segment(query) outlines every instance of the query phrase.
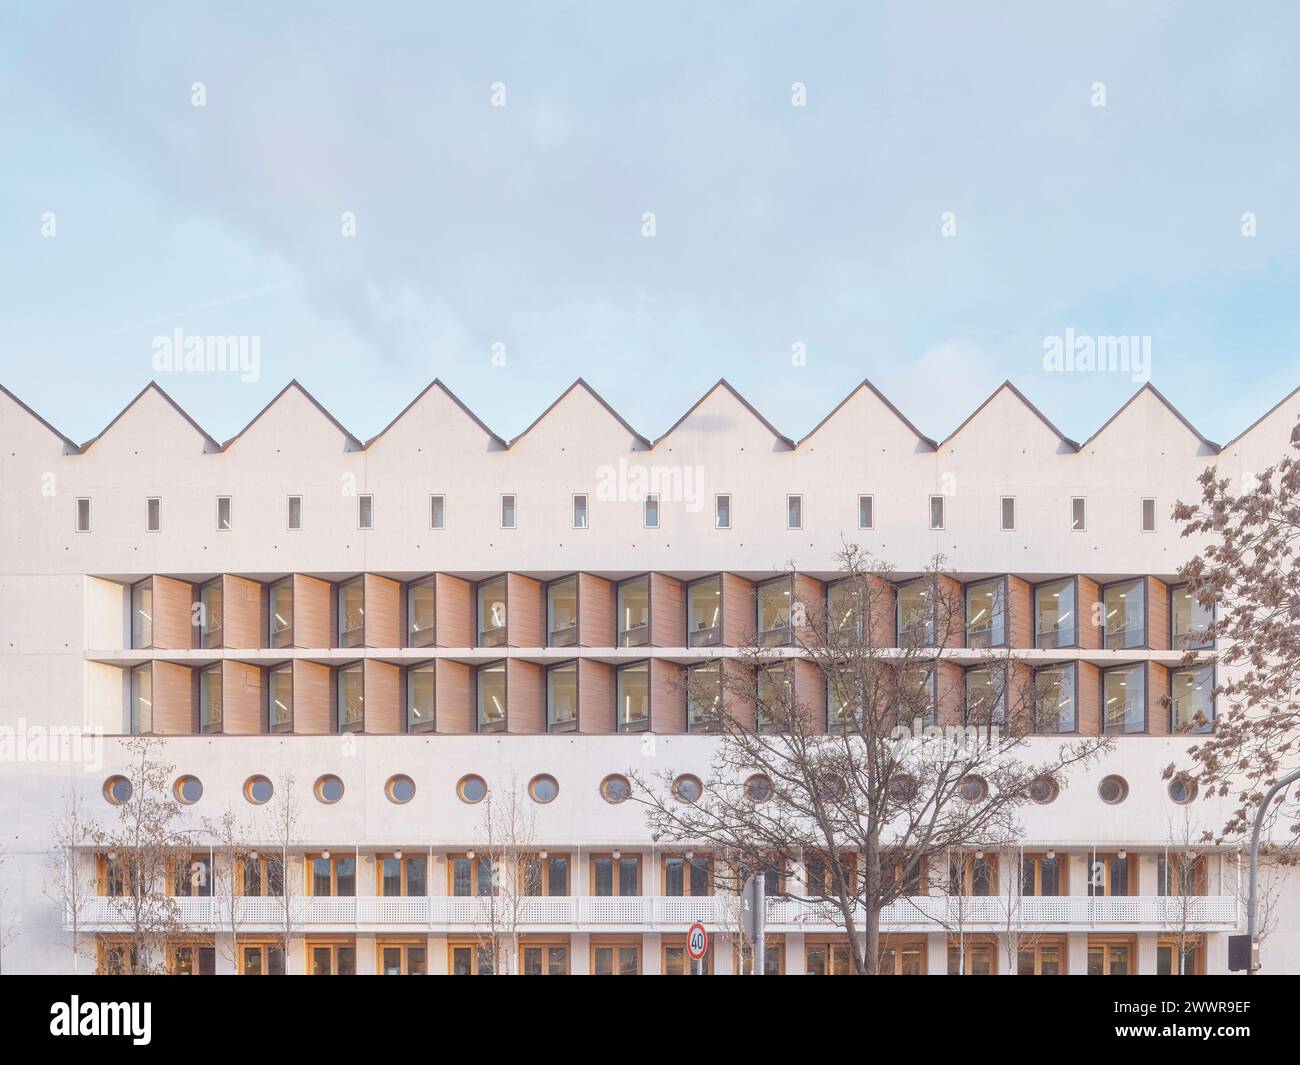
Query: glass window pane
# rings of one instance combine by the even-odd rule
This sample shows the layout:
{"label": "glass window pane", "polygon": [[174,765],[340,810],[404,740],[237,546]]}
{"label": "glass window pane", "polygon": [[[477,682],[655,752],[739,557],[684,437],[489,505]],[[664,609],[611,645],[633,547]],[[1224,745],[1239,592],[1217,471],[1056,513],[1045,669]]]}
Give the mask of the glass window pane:
{"label": "glass window pane", "polygon": [[1139,665],[1103,670],[1104,730],[1109,733],[1140,733],[1146,730],[1145,668]]}
{"label": "glass window pane", "polygon": [[578,581],[576,576],[550,583],[547,590],[548,632],[548,645],[555,647],[576,645],[578,637]]}
{"label": "glass window pane", "polygon": [[1076,726],[1074,692],[1075,672],[1073,666],[1062,665],[1041,668],[1035,671],[1035,730],[1043,734],[1073,732]]}
{"label": "glass window pane", "polygon": [[687,618],[689,647],[714,646],[721,642],[720,616],[721,612],[721,576],[694,582],[687,587]]}
{"label": "glass window pane", "polygon": [[135,585],[132,590],[132,647],[138,649],[147,649],[152,646],[153,636],[152,632],[153,594],[152,581],[144,581]]}
{"label": "glass window pane", "polygon": [[722,707],[722,680],[720,664],[711,663],[690,667],[687,672],[686,696],[688,731],[709,731],[717,727]]}
{"label": "glass window pane", "polygon": [[1173,727],[1176,732],[1206,733],[1211,730],[1214,719],[1214,705],[1212,695],[1214,687],[1214,670],[1208,667],[1201,669],[1178,670],[1171,673],[1171,688]]}
{"label": "glass window pane", "polygon": [[548,721],[550,730],[556,732],[573,730],[577,724],[578,678],[578,668],[575,663],[551,668],[547,673],[547,691]]}
{"label": "glass window pane", "polygon": [[339,646],[346,647],[360,646],[363,642],[364,630],[364,585],[360,579],[340,586],[338,593],[338,614]]}
{"label": "glass window pane", "polygon": [[967,643],[970,648],[985,648],[1005,644],[1005,586],[1001,577],[968,586],[966,592]]}
{"label": "glass window pane", "polygon": [[433,727],[435,711],[435,668],[433,664],[411,667],[407,672],[407,716],[408,730],[412,732],[427,731]]}
{"label": "glass window pane", "polygon": [[787,644],[791,641],[790,620],[792,597],[792,583],[790,578],[779,579],[759,585],[757,591],[757,628],[760,641],[766,646]]}
{"label": "glass window pane", "polygon": [[1075,582],[1070,578],[1039,586],[1035,590],[1036,646],[1040,648],[1072,647],[1076,643],[1075,606]]}
{"label": "glass window pane", "polygon": [[1145,629],[1145,580],[1139,579],[1106,587],[1103,596],[1105,642],[1106,649],[1118,649],[1140,647],[1146,642]]}
{"label": "glass window pane", "polygon": [[642,646],[649,642],[648,622],[649,610],[649,577],[643,577],[619,584],[617,594],[618,632],[620,646]]}
{"label": "glass window pane", "polygon": [[270,593],[270,631],[272,646],[278,648],[291,646],[293,639],[293,580],[287,580],[272,586]]}
{"label": "glass window pane", "polygon": [[506,578],[503,576],[480,582],[477,591],[478,646],[503,646],[506,641],[507,607],[506,594]]}
{"label": "glass window pane", "polygon": [[620,668],[617,673],[618,726],[620,731],[635,731],[647,727],[649,722],[649,667],[645,664]]}
{"label": "glass window pane", "polygon": [[411,584],[408,589],[407,613],[408,629],[408,645],[413,647],[432,646],[435,640],[435,581],[431,579]]}
{"label": "glass window pane", "polygon": [[933,645],[934,640],[934,627],[935,623],[931,582],[927,578],[900,586],[897,594],[898,630],[898,643],[901,647]]}
{"label": "glass window pane", "polygon": [[364,722],[364,682],[362,665],[359,664],[338,669],[338,724],[341,731],[360,729]]}
{"label": "glass window pane", "polygon": [[1199,602],[1193,595],[1186,584],[1170,589],[1174,647],[1179,650],[1211,648],[1214,642],[1199,635],[1207,630],[1213,622],[1213,613]]}
{"label": "glass window pane", "polygon": [[480,731],[494,731],[505,727],[507,708],[507,685],[505,664],[500,664],[481,668],[476,673],[478,727]]}

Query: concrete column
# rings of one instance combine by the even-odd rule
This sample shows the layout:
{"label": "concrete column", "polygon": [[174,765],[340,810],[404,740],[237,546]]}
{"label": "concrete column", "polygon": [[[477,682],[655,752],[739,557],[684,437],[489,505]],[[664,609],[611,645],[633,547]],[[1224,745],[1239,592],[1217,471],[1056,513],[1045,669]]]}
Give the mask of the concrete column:
{"label": "concrete column", "polygon": [[658,932],[645,934],[642,938],[642,975],[657,975],[662,974],[662,935]]}
{"label": "concrete column", "polygon": [[795,932],[785,934],[785,971],[787,975],[806,975],[805,938],[803,932]]}
{"label": "concrete column", "polygon": [[287,975],[305,975],[309,973],[306,954],[306,940],[302,937],[291,937],[285,961],[285,970]]}
{"label": "concrete column", "polygon": [[447,936],[443,934],[430,934],[428,938],[428,972],[432,975],[447,975],[449,971],[449,957]]}
{"label": "concrete column", "polygon": [[1084,933],[1072,933],[1067,936],[1067,966],[1069,975],[1087,975],[1087,957],[1088,935]]}
{"label": "concrete column", "polygon": [[1136,936],[1136,975],[1155,975],[1157,968],[1157,935],[1153,933],[1143,933]]}
{"label": "concrete column", "polygon": [[230,932],[217,932],[215,939],[215,971],[217,975],[234,975],[238,974],[237,957],[237,947],[234,934]]}
{"label": "concrete column", "polygon": [[374,975],[378,973],[378,962],[376,941],[374,935],[357,934],[356,939],[356,971],[358,975]]}
{"label": "concrete column", "polygon": [[733,935],[719,934],[715,935],[711,933],[709,950],[712,957],[712,970],[714,975],[734,975],[736,971],[736,958],[741,937]]}
{"label": "concrete column", "polygon": [[590,938],[588,933],[584,932],[573,933],[571,938],[570,957],[570,969],[571,975],[590,975]]}
{"label": "concrete column", "polygon": [[927,933],[926,938],[926,973],[930,975],[946,975],[948,971],[947,964],[947,958],[948,938],[947,933]]}

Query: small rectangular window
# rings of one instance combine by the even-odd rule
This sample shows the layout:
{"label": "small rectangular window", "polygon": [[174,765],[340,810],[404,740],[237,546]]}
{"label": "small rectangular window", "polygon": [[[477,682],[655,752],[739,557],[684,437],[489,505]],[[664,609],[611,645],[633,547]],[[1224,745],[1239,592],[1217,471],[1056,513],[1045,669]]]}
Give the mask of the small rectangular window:
{"label": "small rectangular window", "polygon": [[218,496],[217,501],[217,531],[230,531],[232,527],[232,516],[231,497],[227,496]]}
{"label": "small rectangular window", "polygon": [[302,527],[302,497],[298,495],[289,495],[287,499],[287,529],[291,531],[300,531]]}
{"label": "small rectangular window", "polygon": [[1015,497],[1001,497],[1001,531],[1013,531],[1015,528]]}
{"label": "small rectangular window", "polygon": [[89,532],[91,527],[91,500],[87,498],[76,498],[75,526],[76,532]]}
{"label": "small rectangular window", "polygon": [[720,494],[715,496],[715,529],[731,529],[731,496],[727,494]]}
{"label": "small rectangular window", "polygon": [[445,496],[441,494],[435,494],[430,496],[430,520],[432,529],[439,530],[446,528],[446,511]]}
{"label": "small rectangular window", "polygon": [[516,496],[512,494],[501,495],[501,529],[515,529],[517,517],[516,512]]}
{"label": "small rectangular window", "polygon": [[858,529],[874,529],[874,500],[872,495],[858,495]]}
{"label": "small rectangular window", "polygon": [[645,496],[644,507],[644,527],[648,529],[658,528],[660,523],[659,508],[659,496],[656,494],[649,494]]}
{"label": "small rectangular window", "polygon": [[573,515],[572,520],[574,529],[586,529],[588,525],[588,498],[586,494],[575,494],[572,498]]}
{"label": "small rectangular window", "polygon": [[787,529],[797,530],[802,528],[802,495],[787,495]]}
{"label": "small rectangular window", "polygon": [[373,529],[373,496],[368,494],[358,496],[358,528],[364,530]]}
{"label": "small rectangular window", "polygon": [[1086,501],[1084,497],[1072,497],[1071,514],[1071,526],[1073,531],[1084,531],[1086,528]]}
{"label": "small rectangular window", "polygon": [[931,530],[942,530],[944,527],[944,497],[941,495],[931,495],[929,498],[929,526]]}
{"label": "small rectangular window", "polygon": [[1156,502],[1154,498],[1142,498],[1141,503],[1141,530],[1144,532],[1154,532],[1156,523]]}
{"label": "small rectangular window", "polygon": [[161,502],[159,497],[151,497],[147,499],[147,520],[146,527],[148,532],[159,532],[161,527]]}

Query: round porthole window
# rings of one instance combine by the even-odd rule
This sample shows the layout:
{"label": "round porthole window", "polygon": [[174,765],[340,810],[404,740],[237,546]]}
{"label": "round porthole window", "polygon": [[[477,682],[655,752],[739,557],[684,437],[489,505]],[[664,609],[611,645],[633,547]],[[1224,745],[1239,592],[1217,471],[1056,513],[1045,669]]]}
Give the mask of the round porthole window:
{"label": "round porthole window", "polygon": [[105,799],[113,805],[122,805],[129,801],[133,794],[133,788],[131,783],[125,776],[115,775],[110,777],[104,782],[103,793]]}
{"label": "round porthole window", "polygon": [[1127,798],[1129,789],[1127,783],[1122,777],[1115,775],[1104,777],[1098,787],[1098,793],[1103,802],[1112,805],[1121,803]]}
{"label": "round porthole window", "polygon": [[983,801],[987,798],[989,790],[987,782],[981,777],[974,775],[968,775],[959,781],[957,789],[959,797],[968,804],[975,804]]}
{"label": "round porthole window", "polygon": [[195,804],[203,795],[203,786],[200,780],[195,776],[186,774],[177,778],[173,785],[173,794],[177,801],[186,805]]}
{"label": "round porthole window", "polygon": [[1195,799],[1198,792],[1196,781],[1184,774],[1178,774],[1169,781],[1167,792],[1171,800],[1180,805],[1187,805]]}
{"label": "round porthole window", "polygon": [[410,777],[403,774],[398,774],[389,778],[385,787],[386,794],[389,800],[396,804],[404,804],[410,801],[414,797],[416,789],[414,782]]}
{"label": "round porthole window", "polygon": [[344,784],[338,776],[331,774],[325,774],[318,778],[314,787],[314,791],[318,800],[325,804],[334,804],[342,798],[344,793]]}
{"label": "round porthole window", "polygon": [[619,774],[613,774],[604,778],[600,785],[600,793],[603,799],[612,804],[619,804],[631,797],[631,785],[627,778]]}
{"label": "round porthole window", "polygon": [[274,793],[274,788],[270,779],[263,775],[253,775],[246,780],[243,789],[244,795],[248,802],[257,805],[265,804],[271,799]]}
{"label": "round porthole window", "polygon": [[697,802],[702,795],[703,787],[698,777],[690,774],[684,774],[677,777],[673,782],[672,791],[678,801],[689,804]]}
{"label": "round porthole window", "polygon": [[548,774],[539,774],[530,781],[528,789],[530,797],[536,802],[543,804],[550,803],[558,796],[558,784],[555,778]]}
{"label": "round porthole window", "polygon": [[1029,796],[1033,802],[1044,805],[1055,801],[1059,794],[1059,785],[1052,778],[1045,776],[1037,776],[1029,784]]}
{"label": "round porthole window", "polygon": [[749,777],[745,784],[745,795],[749,801],[756,804],[764,802],[772,797],[774,790],[770,778],[762,774],[756,774]]}
{"label": "round porthole window", "polygon": [[486,797],[488,789],[486,783],[482,777],[471,773],[461,778],[457,785],[457,793],[460,799],[466,803],[473,804],[480,802]]}
{"label": "round porthole window", "polygon": [[887,790],[889,798],[895,803],[904,804],[911,802],[916,795],[917,787],[915,779],[908,774],[900,774],[892,777],[889,782]]}

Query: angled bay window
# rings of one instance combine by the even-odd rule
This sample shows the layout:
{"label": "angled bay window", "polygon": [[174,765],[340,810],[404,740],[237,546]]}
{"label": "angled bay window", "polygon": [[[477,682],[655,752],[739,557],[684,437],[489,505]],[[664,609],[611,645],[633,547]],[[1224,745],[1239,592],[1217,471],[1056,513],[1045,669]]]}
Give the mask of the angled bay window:
{"label": "angled bay window", "polygon": [[407,587],[407,647],[431,647],[435,641],[436,595],[436,578],[430,577],[409,583]]}
{"label": "angled bay window", "polygon": [[896,715],[899,724],[909,728],[918,720],[923,728],[934,726],[937,721],[937,671],[929,664],[910,664],[898,668],[896,676]]}
{"label": "angled bay window", "polygon": [[965,672],[965,724],[975,726],[1005,724],[1007,700],[1006,668],[1002,666],[969,667]]}
{"label": "angled bay window", "polygon": [[220,577],[202,587],[200,591],[200,624],[201,648],[220,648],[223,644],[224,606],[223,583]]}
{"label": "angled bay window", "polygon": [[435,665],[431,662],[412,666],[406,670],[406,727],[408,733],[432,732],[435,726]]}
{"label": "angled bay window", "polygon": [[619,732],[640,732],[649,728],[650,713],[649,665],[646,661],[622,667],[617,670],[617,727]]}
{"label": "angled bay window", "polygon": [[1147,732],[1146,681],[1146,667],[1140,664],[1102,670],[1103,683],[1104,732],[1128,734]]}
{"label": "angled bay window", "polygon": [[364,726],[364,674],[362,662],[338,668],[336,675],[337,731],[341,733],[361,731]]}
{"label": "angled bay window", "polygon": [[697,733],[715,732],[718,728],[722,709],[722,679],[721,664],[717,662],[707,662],[689,667],[686,671],[686,693],[687,731]]}
{"label": "angled bay window", "polygon": [[359,577],[338,586],[337,598],[338,647],[357,647],[362,645],[364,640],[365,606],[364,578]]}
{"label": "angled bay window", "polygon": [[268,594],[269,610],[269,627],[270,643],[273,648],[292,647],[294,640],[294,593],[293,578],[289,577],[276,583],[270,587]]}
{"label": "angled bay window", "polygon": [[146,664],[134,668],[130,675],[130,725],[132,735],[143,735],[153,732],[152,665]]}
{"label": "angled bay window", "polygon": [[1006,583],[1004,578],[995,578],[967,585],[965,592],[966,626],[967,646],[971,648],[987,648],[1006,645]]}
{"label": "angled bay window", "polygon": [[784,728],[794,711],[794,695],[791,674],[785,662],[758,667],[756,678],[756,695],[757,699],[756,718],[757,729],[761,732]]}
{"label": "angled bay window", "polygon": [[579,632],[578,595],[578,577],[574,575],[547,584],[546,596],[548,647],[567,647],[577,645]]}
{"label": "angled bay window", "polygon": [[477,732],[484,733],[505,731],[507,723],[507,679],[505,662],[498,662],[475,669],[475,697]]}
{"label": "angled bay window", "polygon": [[268,728],[271,733],[293,732],[293,697],[294,689],[292,664],[287,664],[270,670],[268,674]]}
{"label": "angled bay window", "polygon": [[1034,671],[1034,732],[1046,734],[1072,733],[1077,730],[1076,701],[1075,696],[1077,684],[1077,665],[1072,663],[1040,667]]}
{"label": "angled bay window", "polygon": [[1206,632],[1213,623],[1215,613],[1202,605],[1194,596],[1186,583],[1169,588],[1172,646],[1178,650],[1213,649],[1213,641],[1206,638]]}
{"label": "angled bay window", "polygon": [[935,641],[935,608],[933,583],[929,577],[923,577],[899,586],[897,593],[897,642],[899,647],[920,646],[932,646]]}
{"label": "angled bay window", "polygon": [[554,733],[576,731],[578,722],[578,666],[576,662],[568,662],[548,668],[546,676],[547,718],[548,731]]}
{"label": "angled bay window", "polygon": [[1213,692],[1215,685],[1215,674],[1212,666],[1196,669],[1171,670],[1170,674],[1171,724],[1173,732],[1207,733],[1213,730],[1214,710]]}
{"label": "angled bay window", "polygon": [[150,578],[131,586],[131,648],[136,649],[148,649],[153,647],[153,583]]}
{"label": "angled bay window", "polygon": [[715,646],[721,643],[721,613],[722,609],[721,576],[717,575],[692,582],[687,587],[687,644],[691,647]]}
{"label": "angled bay window", "polygon": [[201,671],[199,678],[199,717],[200,731],[204,733],[218,733],[222,732],[223,714],[223,699],[222,668],[220,664]]}
{"label": "angled bay window", "polygon": [[760,646],[784,646],[792,643],[791,619],[792,591],[792,580],[788,575],[758,584],[756,590],[756,630]]}
{"label": "angled bay window", "polygon": [[1147,642],[1145,618],[1145,579],[1138,578],[1109,585],[1103,589],[1104,645],[1106,649],[1121,649],[1144,647]]}
{"label": "angled bay window", "polygon": [[497,647],[505,645],[507,636],[507,580],[505,574],[478,583],[476,590],[477,645],[481,647]]}
{"label": "angled bay window", "polygon": [[650,577],[646,575],[621,582],[617,587],[616,599],[617,611],[617,629],[618,647],[644,646],[650,642],[649,618],[650,614]]}
{"label": "angled bay window", "polygon": [[1037,585],[1034,590],[1035,630],[1035,648],[1073,647],[1077,644],[1076,607],[1076,581],[1072,577]]}

